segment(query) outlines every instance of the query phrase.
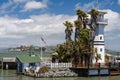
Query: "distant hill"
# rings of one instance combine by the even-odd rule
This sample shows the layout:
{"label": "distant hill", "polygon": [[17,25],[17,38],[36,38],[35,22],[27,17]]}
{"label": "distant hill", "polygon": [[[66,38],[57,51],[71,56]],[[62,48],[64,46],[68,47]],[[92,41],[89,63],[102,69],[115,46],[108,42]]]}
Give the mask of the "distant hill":
{"label": "distant hill", "polygon": [[105,52],[108,54],[113,55],[120,55],[120,52],[110,50],[106,49],[105,48]]}

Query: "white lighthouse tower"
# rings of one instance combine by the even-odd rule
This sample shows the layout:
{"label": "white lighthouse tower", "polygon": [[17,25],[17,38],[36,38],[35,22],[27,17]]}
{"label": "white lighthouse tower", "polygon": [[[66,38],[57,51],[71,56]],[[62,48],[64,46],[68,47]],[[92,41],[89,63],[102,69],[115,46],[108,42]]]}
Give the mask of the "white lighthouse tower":
{"label": "white lighthouse tower", "polygon": [[[105,50],[104,37],[104,29],[107,24],[108,24],[108,20],[103,18],[105,17],[104,16],[106,13],[107,12],[99,11],[99,13],[96,23],[96,28],[95,33],[96,31],[94,42],[94,48],[96,48],[97,54],[100,54],[101,56],[101,60],[98,60],[99,63],[105,63]],[[95,60],[93,60],[93,63],[95,63]]]}

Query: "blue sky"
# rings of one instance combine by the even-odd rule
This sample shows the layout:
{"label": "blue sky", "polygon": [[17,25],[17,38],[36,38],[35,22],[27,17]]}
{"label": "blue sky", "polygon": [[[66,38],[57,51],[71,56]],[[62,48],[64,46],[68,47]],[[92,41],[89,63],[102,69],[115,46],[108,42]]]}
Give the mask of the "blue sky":
{"label": "blue sky", "polygon": [[[93,8],[95,8],[97,3],[96,2],[97,0],[0,0],[0,48],[4,48],[15,47],[21,45],[33,45],[40,46],[41,43],[40,38],[43,37],[48,45],[55,45],[61,43],[62,43],[65,41],[65,37],[64,30],[65,28],[63,24],[66,20],[73,22],[77,18],[76,13],[75,14],[76,9],[81,9],[85,11],[86,12]],[[99,3],[99,9],[107,12],[108,14],[105,15],[105,18],[108,18],[108,26],[106,26],[105,31],[105,45],[107,49],[115,50],[116,51],[120,51],[120,45],[119,47],[120,41],[120,0],[98,0]]]}

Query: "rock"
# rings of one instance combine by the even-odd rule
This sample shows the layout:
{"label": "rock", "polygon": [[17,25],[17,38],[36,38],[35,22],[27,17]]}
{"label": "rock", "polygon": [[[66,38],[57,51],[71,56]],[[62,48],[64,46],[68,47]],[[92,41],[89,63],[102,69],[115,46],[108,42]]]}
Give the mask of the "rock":
{"label": "rock", "polygon": [[[56,69],[49,69],[49,71],[44,73],[39,73],[36,75],[34,76],[37,77],[65,77],[63,76],[67,77],[71,77],[70,76],[72,77],[75,76],[79,76],[74,72],[72,71],[68,68],[58,68]],[[29,73],[31,74],[27,74],[30,76],[32,74],[33,77],[33,73]]]}

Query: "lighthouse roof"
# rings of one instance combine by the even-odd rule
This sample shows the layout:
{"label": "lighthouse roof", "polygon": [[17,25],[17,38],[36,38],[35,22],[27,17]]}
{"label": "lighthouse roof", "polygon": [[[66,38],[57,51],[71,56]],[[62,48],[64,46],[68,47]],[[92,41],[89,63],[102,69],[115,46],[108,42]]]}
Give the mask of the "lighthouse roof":
{"label": "lighthouse roof", "polygon": [[[107,14],[107,12],[102,10],[93,9],[96,10],[100,13],[98,14]],[[91,14],[89,10],[88,14]]]}
{"label": "lighthouse roof", "polygon": [[100,14],[106,14],[108,13],[102,10],[98,10]]}

